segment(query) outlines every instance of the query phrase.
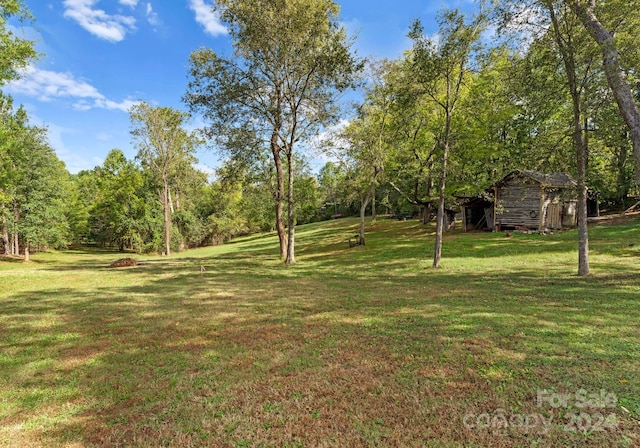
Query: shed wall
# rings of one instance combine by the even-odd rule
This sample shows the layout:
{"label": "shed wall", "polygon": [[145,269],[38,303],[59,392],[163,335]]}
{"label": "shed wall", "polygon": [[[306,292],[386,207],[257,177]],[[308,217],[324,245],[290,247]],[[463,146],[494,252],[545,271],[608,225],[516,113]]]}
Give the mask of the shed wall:
{"label": "shed wall", "polygon": [[496,199],[503,213],[496,213],[496,223],[502,227],[509,227],[524,226],[533,229],[539,228],[540,224],[540,219],[542,192],[541,186],[536,182],[526,178],[518,177],[513,177],[500,186],[496,190]]}

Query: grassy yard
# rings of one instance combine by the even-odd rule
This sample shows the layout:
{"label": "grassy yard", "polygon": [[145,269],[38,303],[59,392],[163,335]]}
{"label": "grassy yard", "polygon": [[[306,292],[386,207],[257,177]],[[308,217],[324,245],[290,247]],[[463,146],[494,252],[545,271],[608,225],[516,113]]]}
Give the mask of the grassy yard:
{"label": "grassy yard", "polygon": [[38,254],[30,265],[4,259],[0,264],[0,446],[56,446],[377,447],[640,446],[640,221],[590,228],[592,277],[577,278],[577,235],[574,231],[556,235],[454,234],[446,236],[441,270],[430,269],[434,230],[413,221],[380,220],[370,228],[366,245],[349,249],[346,240],[355,233],[357,221],[348,219],[300,227],[297,234],[297,266],[285,267],[277,259],[277,240],[273,235],[248,237],[223,246],[192,251],[167,258],[136,256],[141,266],[116,270],[106,267],[121,255],[93,250]]}

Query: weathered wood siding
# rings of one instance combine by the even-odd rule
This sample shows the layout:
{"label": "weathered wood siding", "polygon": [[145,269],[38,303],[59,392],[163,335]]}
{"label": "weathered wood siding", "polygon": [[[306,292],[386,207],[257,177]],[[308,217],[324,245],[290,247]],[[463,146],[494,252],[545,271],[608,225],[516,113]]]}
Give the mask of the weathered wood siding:
{"label": "weathered wood siding", "polygon": [[560,200],[560,196],[559,192],[555,190],[550,191],[546,190],[543,195],[541,228],[545,229],[561,229],[562,227],[563,205]]}
{"label": "weathered wood siding", "polygon": [[552,203],[547,206],[546,210],[545,219],[545,228],[552,229],[561,229],[562,227],[563,205],[559,203]]}
{"label": "weathered wood siding", "polygon": [[511,227],[522,226],[534,229],[538,229],[540,225],[540,218],[542,194],[542,190],[540,184],[528,178],[517,176],[508,180],[496,190],[497,196],[497,202],[503,213],[496,213],[496,223],[502,227]]}
{"label": "weathered wood siding", "polygon": [[571,200],[565,202],[563,210],[563,214],[562,223],[563,227],[577,227],[577,200]]}

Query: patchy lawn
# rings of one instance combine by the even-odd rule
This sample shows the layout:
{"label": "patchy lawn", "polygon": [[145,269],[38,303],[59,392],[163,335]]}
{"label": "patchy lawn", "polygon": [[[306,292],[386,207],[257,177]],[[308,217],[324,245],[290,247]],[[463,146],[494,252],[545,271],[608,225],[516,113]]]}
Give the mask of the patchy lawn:
{"label": "patchy lawn", "polygon": [[30,265],[0,258],[0,446],[218,446],[222,447],[413,446],[441,447],[602,446],[640,446],[640,221],[590,228],[592,277],[577,278],[577,236],[574,231],[556,235],[453,234],[446,236],[441,270],[430,269],[434,230],[413,221],[380,220],[370,227],[366,246],[348,248],[347,239],[357,228],[356,220],[345,219],[299,227],[296,266],[284,267],[277,259],[277,239],[272,235],[248,237],[221,247],[195,250],[167,258],[135,256],[139,266],[121,269],[107,267],[121,255],[94,250],[39,254]]}

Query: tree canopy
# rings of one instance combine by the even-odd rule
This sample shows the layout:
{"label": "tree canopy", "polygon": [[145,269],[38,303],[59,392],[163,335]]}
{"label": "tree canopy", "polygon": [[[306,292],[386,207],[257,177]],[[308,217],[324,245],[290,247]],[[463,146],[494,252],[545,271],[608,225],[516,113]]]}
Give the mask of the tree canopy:
{"label": "tree canopy", "polygon": [[[326,0],[222,0],[217,3],[216,9],[228,27],[234,49],[233,58],[223,59],[210,49],[200,49],[191,54],[190,65],[191,80],[185,99],[193,111],[201,113],[208,120],[207,135],[213,138],[224,148],[237,148],[238,136],[250,134],[252,138],[245,140],[244,151],[256,151],[254,144],[269,148],[276,173],[277,185],[275,192],[276,228],[279,236],[281,257],[288,263],[295,263],[294,243],[295,233],[294,152],[297,144],[310,136],[320,128],[336,121],[339,117],[337,94],[351,87],[361,64],[352,54],[346,31],[339,21],[339,8],[334,2]],[[288,209],[287,233],[285,229],[284,207],[285,195]]]}

